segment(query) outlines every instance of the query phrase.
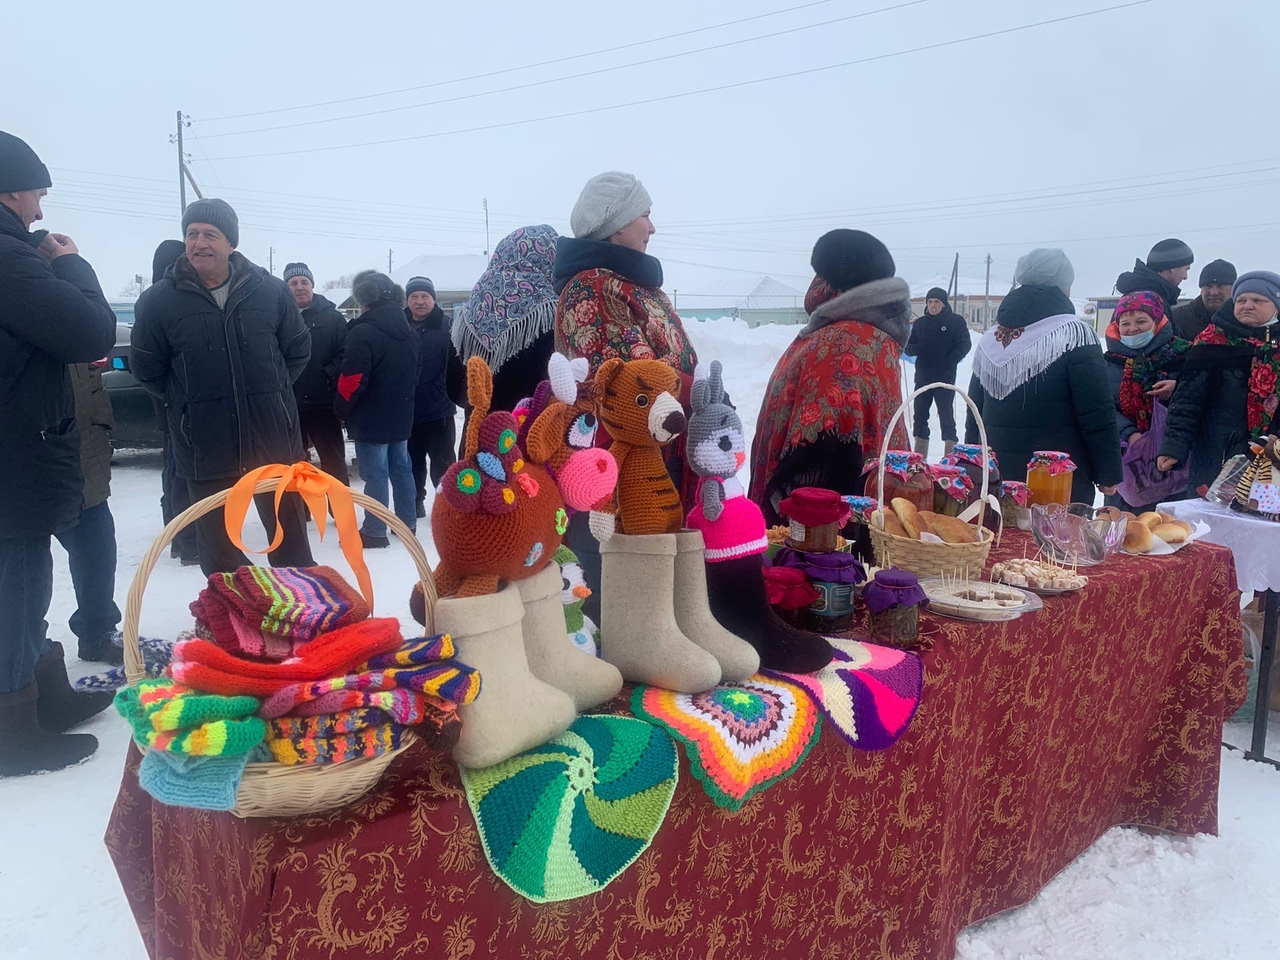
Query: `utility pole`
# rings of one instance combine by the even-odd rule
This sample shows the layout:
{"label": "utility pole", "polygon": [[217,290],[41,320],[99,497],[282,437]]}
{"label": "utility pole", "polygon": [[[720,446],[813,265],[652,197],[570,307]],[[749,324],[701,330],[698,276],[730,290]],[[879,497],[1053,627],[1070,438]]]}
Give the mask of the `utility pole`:
{"label": "utility pole", "polygon": [[393,250],[389,247],[388,254],[388,261],[387,259],[388,266],[387,270],[388,276],[392,273],[392,266]]}
{"label": "utility pole", "polygon": [[[183,136],[184,127],[190,127],[190,119],[179,109],[176,113],[176,135],[172,137],[170,141],[177,144],[178,164],[178,178],[180,194],[180,208],[181,214],[185,215],[187,205],[186,196],[186,189],[187,179],[190,175],[186,166],[186,156],[184,151]],[[197,188],[197,196],[199,192]]]}
{"label": "utility pole", "polygon": [[274,247],[269,247],[269,274],[274,275]]}
{"label": "utility pole", "polygon": [[988,253],[985,258],[986,276],[984,294],[983,327],[984,331],[988,329],[990,325],[990,273],[992,261],[992,256]]}
{"label": "utility pole", "polygon": [[489,254],[489,243],[490,239],[489,222],[489,215],[487,201],[486,197],[482,202],[485,220],[485,249],[484,254],[487,258]]}
{"label": "utility pole", "polygon": [[954,259],[948,291],[948,295],[949,299],[954,299],[958,293],[958,267],[959,255],[957,251]]}

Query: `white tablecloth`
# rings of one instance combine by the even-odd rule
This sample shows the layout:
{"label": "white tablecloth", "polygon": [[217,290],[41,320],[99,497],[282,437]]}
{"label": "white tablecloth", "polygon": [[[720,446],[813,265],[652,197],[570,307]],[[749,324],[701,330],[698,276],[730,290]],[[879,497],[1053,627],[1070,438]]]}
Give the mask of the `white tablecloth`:
{"label": "white tablecloth", "polygon": [[1225,506],[1199,499],[1193,499],[1162,504],[1157,508],[1191,524],[1199,520],[1206,522],[1212,530],[1199,539],[1228,547],[1233,552],[1239,588],[1244,591],[1280,590],[1280,523],[1269,521],[1248,513],[1236,512]]}

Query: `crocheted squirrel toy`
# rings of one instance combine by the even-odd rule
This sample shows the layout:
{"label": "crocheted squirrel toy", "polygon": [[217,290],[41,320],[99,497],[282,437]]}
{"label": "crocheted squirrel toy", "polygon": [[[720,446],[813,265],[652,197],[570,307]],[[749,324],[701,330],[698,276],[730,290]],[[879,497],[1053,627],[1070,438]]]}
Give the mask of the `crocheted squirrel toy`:
{"label": "crocheted squirrel toy", "polygon": [[660,361],[609,359],[598,368],[594,382],[600,391],[599,417],[614,442],[608,450],[618,464],[616,528],[607,511],[592,511],[591,529],[598,539],[607,539],[617,529],[628,535],[653,535],[677,533],[683,528],[683,504],[662,457],[661,448],[685,430],[687,422],[678,397],[680,382],[675,369]]}
{"label": "crocheted squirrel toy", "polygon": [[581,358],[572,361],[554,352],[549,361],[549,379],[541,384],[526,408],[526,419],[520,430],[519,442],[531,462],[542,465],[554,479],[570,512],[609,506],[618,479],[617,463],[607,452],[594,447],[598,426],[598,402],[603,391],[596,380],[587,380],[588,362]]}
{"label": "crocheted squirrel toy", "polygon": [[564,503],[554,482],[543,468],[527,462],[517,443],[517,421],[509,411],[489,412],[492,395],[492,376],[483,360],[475,356],[467,363],[468,400],[473,409],[466,433],[463,459],[452,465],[442,479],[440,491],[434,502],[431,521],[433,538],[441,558],[434,576],[439,596],[477,596],[497,592],[500,581],[515,581],[530,577],[544,568],[560,545],[568,520]]}
{"label": "crocheted squirrel toy", "polygon": [[725,402],[720,361],[713,361],[709,367],[699,363],[691,393],[691,412],[686,437],[686,454],[691,468],[699,477],[697,502],[688,514],[688,527],[702,531],[706,546],[708,596],[712,613],[721,626],[750,643],[760,655],[761,667],[790,672],[813,672],[829,664],[833,655],[831,645],[822,637],[794,628],[779,618],[768,601],[763,572],[763,555],[768,546],[765,521],[759,506],[748,499],[736,475],[745,461],[746,442],[742,422],[736,411]]}

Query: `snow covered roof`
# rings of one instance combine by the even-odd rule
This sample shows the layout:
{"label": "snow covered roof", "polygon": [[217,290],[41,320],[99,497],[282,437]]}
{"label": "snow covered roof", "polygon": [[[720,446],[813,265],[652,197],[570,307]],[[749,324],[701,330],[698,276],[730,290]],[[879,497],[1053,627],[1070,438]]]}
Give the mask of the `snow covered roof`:
{"label": "snow covered roof", "polygon": [[427,277],[432,281],[437,291],[470,292],[488,264],[488,258],[482,255],[426,255],[415,257],[393,271],[391,277],[402,286],[415,276]]}
{"label": "snow covered roof", "polygon": [[719,280],[693,293],[680,293],[679,299],[685,308],[695,310],[738,309],[756,309],[763,310],[803,308],[804,292],[766,276],[747,276]]}
{"label": "snow covered roof", "polygon": [[333,289],[318,291],[325,297],[339,307],[351,297],[352,293],[351,288],[331,288]]}

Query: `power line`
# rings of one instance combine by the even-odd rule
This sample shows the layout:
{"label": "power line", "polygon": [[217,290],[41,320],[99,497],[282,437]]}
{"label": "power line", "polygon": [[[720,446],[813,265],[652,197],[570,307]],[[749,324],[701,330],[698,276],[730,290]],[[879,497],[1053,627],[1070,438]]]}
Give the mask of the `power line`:
{"label": "power line", "polygon": [[539,62],[510,67],[465,77],[443,80],[399,89],[320,102],[209,118],[197,118],[198,122],[210,123],[310,109],[389,96],[498,76],[520,71],[539,68],[639,47],[782,15],[830,3],[833,0],[813,0],[815,1],[761,14],[688,30],[663,36]]}
{"label": "power line", "polygon": [[276,132],[298,128],[364,118],[454,103],[610,73],[635,67],[674,60],[763,40],[769,40],[788,35],[856,20],[921,4],[930,0],[906,0],[891,6],[778,31],[768,34],[745,38],[634,62],[612,65],[579,73],[429,101],[338,116],[236,131],[207,134],[204,139],[210,139]]}
{"label": "power line", "polygon": [[1107,7],[1019,25],[911,48],[832,64],[731,83],[611,105],[504,122],[381,140],[368,140],[357,143],[342,143],[321,147],[308,147],[296,150],[280,150],[263,153],[245,153],[222,157],[211,157],[210,160],[251,160],[263,157],[287,157],[307,153],[325,153],[332,150],[349,150],[361,147],[376,147],[446,137],[558,120],[676,100],[782,80],[786,80],[909,55],[1012,34],[1136,7],[1142,7],[1157,0],[1131,0]]}

